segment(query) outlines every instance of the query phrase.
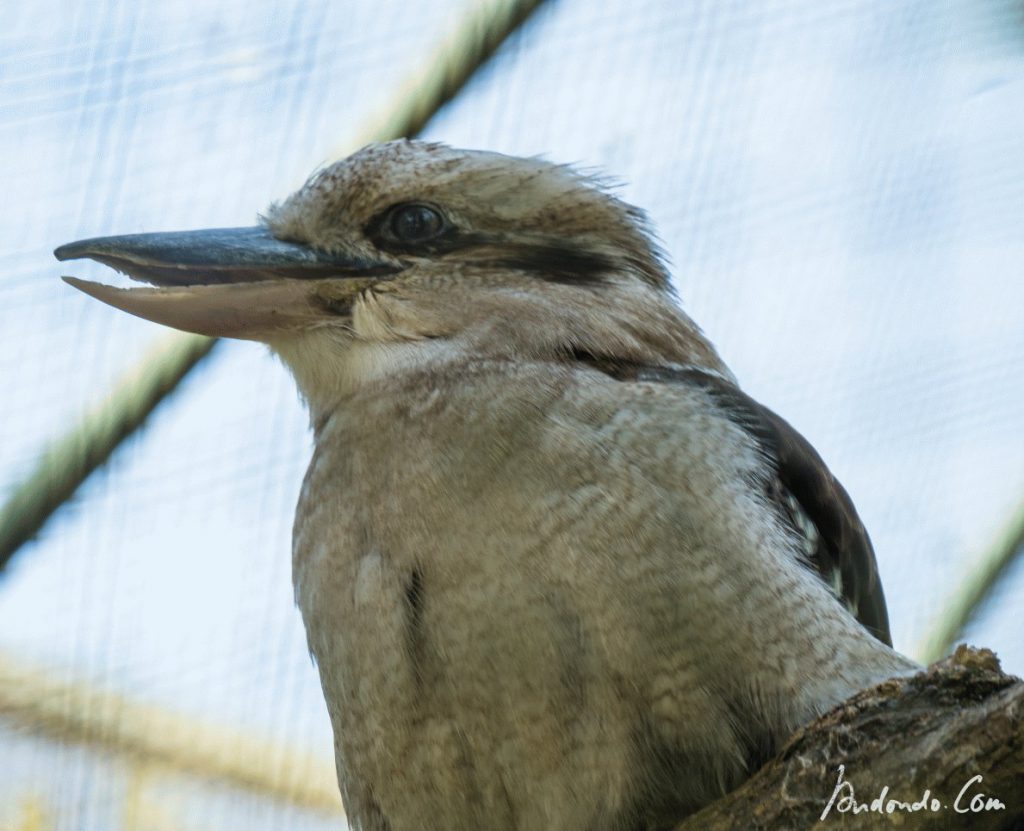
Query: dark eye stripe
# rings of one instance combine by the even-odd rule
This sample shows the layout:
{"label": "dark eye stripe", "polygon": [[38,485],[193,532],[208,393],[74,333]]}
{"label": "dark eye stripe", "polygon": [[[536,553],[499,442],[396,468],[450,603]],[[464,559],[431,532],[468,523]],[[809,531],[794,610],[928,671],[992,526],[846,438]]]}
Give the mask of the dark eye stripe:
{"label": "dark eye stripe", "polygon": [[446,220],[440,209],[425,203],[410,202],[392,206],[379,214],[364,227],[364,233],[379,248],[391,254],[441,257],[458,252],[480,252],[472,259],[479,265],[504,270],[524,272],[546,281],[575,285],[599,285],[617,266],[609,255],[591,250],[570,240],[548,239],[518,240],[501,233],[461,230]]}
{"label": "dark eye stripe", "polygon": [[497,256],[491,262],[497,267],[527,272],[547,281],[576,285],[595,285],[601,283],[608,274],[614,270],[614,262],[606,255],[567,243],[563,245],[544,243],[513,243],[504,246],[496,252]]}

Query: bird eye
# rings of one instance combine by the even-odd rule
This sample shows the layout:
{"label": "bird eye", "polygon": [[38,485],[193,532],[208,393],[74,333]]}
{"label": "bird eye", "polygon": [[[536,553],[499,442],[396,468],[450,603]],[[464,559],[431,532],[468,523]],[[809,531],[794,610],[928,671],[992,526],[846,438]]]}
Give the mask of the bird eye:
{"label": "bird eye", "polygon": [[440,213],[435,209],[429,206],[421,204],[408,204],[398,206],[391,211],[389,222],[391,232],[396,240],[407,243],[422,243],[435,237],[444,230],[445,223]]}

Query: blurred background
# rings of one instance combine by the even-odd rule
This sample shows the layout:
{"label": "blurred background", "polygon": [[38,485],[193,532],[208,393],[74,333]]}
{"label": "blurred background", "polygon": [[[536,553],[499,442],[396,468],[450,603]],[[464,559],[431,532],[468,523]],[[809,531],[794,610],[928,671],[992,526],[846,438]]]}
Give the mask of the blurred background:
{"label": "blurred background", "polygon": [[[106,280],[100,266],[56,263],[49,252],[60,243],[93,235],[252,224],[259,211],[297,186],[312,169],[389,130],[388,116],[419,99],[426,138],[600,168],[622,182],[623,197],[648,210],[673,261],[679,295],[750,392],[804,432],[852,494],[877,548],[897,648],[923,659],[943,650],[961,596],[984,597],[960,638],[995,649],[1010,672],[1024,673],[1024,567],[1011,559],[1024,487],[1024,12],[1019,0],[616,0],[343,2],[41,0],[7,7],[0,39],[0,337],[0,501],[20,499],[47,449],[150,372],[154,355],[175,348],[165,331],[86,298],[59,281],[61,273]],[[0,831],[339,828],[329,725],[290,586],[290,522],[311,444],[305,414],[284,368],[260,345],[219,343],[0,571]],[[437,114],[422,92],[424,79],[451,60],[462,61],[465,84],[451,78]],[[487,61],[464,44],[493,24]],[[979,575],[991,575],[992,592],[978,590]]]}

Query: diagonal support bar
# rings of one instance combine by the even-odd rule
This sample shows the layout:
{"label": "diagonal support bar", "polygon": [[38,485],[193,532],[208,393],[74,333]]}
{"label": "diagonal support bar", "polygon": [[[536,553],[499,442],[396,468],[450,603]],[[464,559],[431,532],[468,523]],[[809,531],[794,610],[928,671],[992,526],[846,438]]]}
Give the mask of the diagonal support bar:
{"label": "diagonal support bar", "polygon": [[998,536],[981,555],[977,561],[971,563],[968,572],[955,585],[955,592],[947,601],[935,627],[924,642],[915,651],[915,657],[925,663],[930,663],[940,659],[950,652],[955,643],[1000,582],[1008,573],[1018,557],[1024,555],[1024,503],[1020,503],[1015,513],[1001,530]]}

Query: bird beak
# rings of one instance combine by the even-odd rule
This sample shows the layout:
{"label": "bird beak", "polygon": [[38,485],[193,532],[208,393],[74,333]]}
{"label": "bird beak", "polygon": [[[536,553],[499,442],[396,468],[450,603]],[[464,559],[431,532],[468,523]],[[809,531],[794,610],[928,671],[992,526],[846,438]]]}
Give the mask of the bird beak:
{"label": "bird beak", "polygon": [[67,276],[63,278],[70,285],[114,307],[146,319],[197,334],[265,340],[285,331],[310,327],[347,310],[348,302],[362,289],[399,270],[397,266],[360,257],[327,253],[303,244],[279,240],[261,226],[131,235],[86,239],[61,246],[53,252],[58,261],[91,258],[155,288],[118,288]]}

